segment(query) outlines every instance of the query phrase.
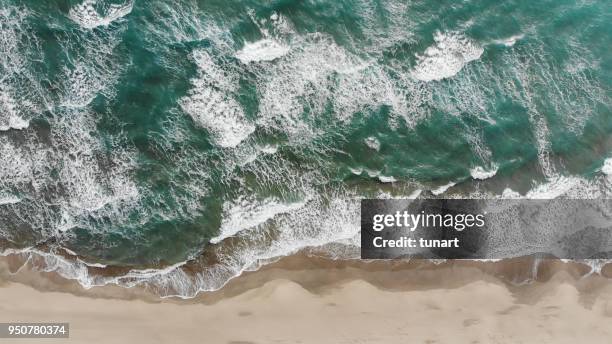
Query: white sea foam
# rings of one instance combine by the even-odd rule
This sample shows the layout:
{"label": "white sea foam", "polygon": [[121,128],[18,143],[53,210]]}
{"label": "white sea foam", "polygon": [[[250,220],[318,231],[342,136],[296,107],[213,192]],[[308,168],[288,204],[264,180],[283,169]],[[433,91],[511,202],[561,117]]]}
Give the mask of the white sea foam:
{"label": "white sea foam", "polygon": [[445,193],[447,190],[456,185],[456,182],[452,182],[452,181],[447,184],[443,185],[442,185],[437,188],[431,190],[431,192],[435,195],[439,195]]}
{"label": "white sea foam", "polygon": [[[582,69],[573,67],[580,65],[587,65],[598,59],[578,43],[571,43],[567,66],[561,66],[550,63],[545,43],[536,41],[529,41],[525,49],[513,49],[503,56],[500,63],[503,68],[497,68],[499,72],[488,71],[479,75],[486,75],[490,73],[492,78],[499,80],[515,79],[519,81],[519,85],[508,82],[495,82],[495,89],[501,90],[526,109],[537,144],[538,158],[544,175],[548,178],[552,178],[557,174],[555,166],[551,160],[550,131],[548,120],[550,111],[543,112],[541,108],[551,108],[553,113],[565,124],[565,129],[580,135],[588,119],[592,116],[598,104],[609,102],[609,97],[603,86]],[[550,85],[544,98],[540,91],[540,85]]]}
{"label": "white sea foam", "polygon": [[[8,140],[0,140],[0,152],[15,163],[0,167],[0,186],[23,191],[25,197],[18,203],[18,207],[9,209],[9,214],[24,221],[35,230],[40,230],[43,236],[64,232],[76,226],[88,228],[90,222],[102,218],[113,218],[114,223],[120,223],[127,215],[121,213],[130,210],[132,203],[138,200],[139,192],[129,175],[133,162],[118,152],[108,154],[108,162],[114,166],[102,169],[98,162],[100,144],[87,135],[92,129],[87,129],[80,119],[86,118],[87,114],[80,113],[74,117],[66,115],[65,119],[69,124],[65,122],[52,122],[54,130],[51,139],[53,151],[44,145],[31,142],[16,146]],[[62,193],[52,192],[53,187],[61,188]],[[56,177],[50,176],[48,171],[55,171]],[[37,201],[44,197],[48,203]]]}
{"label": "white sea foam", "polygon": [[363,172],[363,168],[355,168],[349,167],[350,172],[356,175],[361,175]]}
{"label": "white sea foam", "polygon": [[610,264],[612,261],[609,259],[583,259],[585,260],[580,260],[581,263],[588,265],[591,269],[591,270],[587,275],[587,276],[595,274],[597,275],[601,275],[602,269],[605,265]]}
{"label": "white sea foam", "polygon": [[199,76],[192,80],[193,87],[187,96],[181,99],[180,104],[184,111],[190,115],[196,124],[209,130],[216,143],[222,147],[235,147],[246,138],[255,130],[255,126],[247,120],[241,106],[234,98],[233,94],[237,88],[238,81],[236,76],[228,73],[218,66],[205,50],[194,51],[193,57],[198,67]]}
{"label": "white sea foam", "polygon": [[373,61],[357,59],[346,51],[348,63],[336,69],[337,75],[337,83],[332,84],[333,90],[331,97],[336,116],[344,122],[350,121],[355,113],[372,111],[382,106],[388,106],[392,111],[393,116],[400,114],[405,118],[407,126],[412,126],[419,118],[419,111],[410,108],[411,104],[406,98],[418,95],[418,91],[412,93],[412,85],[400,84],[388,75],[384,68]]}
{"label": "white sea foam", "polygon": [[83,264],[90,267],[101,268],[106,268],[107,266],[106,264],[98,263],[93,263],[87,262],[78,257],[77,253],[65,247],[60,248],[70,255],[76,257],[76,261],[78,265]]}
{"label": "white sea foam", "polygon": [[[279,235],[276,241],[261,245],[253,246],[241,253],[249,263],[262,259],[267,259],[284,256],[288,254],[307,247],[315,247],[345,239],[352,239],[359,231],[359,202],[355,199],[344,199],[334,198],[330,200],[319,199],[310,201],[304,206],[278,218],[275,223]],[[259,238],[266,235],[268,229],[262,227],[260,234],[253,233],[252,241],[260,242]]]}
{"label": "white sea foam", "polygon": [[507,47],[512,47],[518,41],[524,38],[524,35],[522,34],[517,34],[519,35],[514,35],[507,38],[495,40],[493,41],[496,45],[497,44],[503,45]]}
{"label": "white sea foam", "polygon": [[564,177],[560,176],[550,180],[546,183],[538,185],[526,194],[526,198],[537,199],[553,199],[565,194],[579,183],[580,179],[573,177]]}
{"label": "white sea foam", "polygon": [[393,176],[389,176],[379,175],[378,178],[381,182],[386,183],[391,183],[396,182],[396,180]]}
{"label": "white sea foam", "polygon": [[273,241],[269,241],[271,227],[261,226],[254,227],[248,236],[242,237],[241,249],[232,251],[231,255],[223,254],[218,256],[219,263],[204,267],[203,271],[190,275],[181,268],[186,262],[181,262],[162,269],[135,269],[119,276],[90,275],[88,266],[93,266],[80,260],[72,261],[61,256],[32,249],[10,252],[6,251],[1,254],[19,254],[29,257],[29,262],[43,271],[54,271],[65,278],[77,280],[83,287],[88,288],[109,284],[116,284],[127,287],[132,287],[137,285],[152,286],[162,296],[175,296],[186,298],[194,297],[198,292],[216,290],[222,287],[231,279],[238,276],[245,271],[257,269],[262,265],[307,247],[321,247],[330,243],[341,242],[358,244],[357,236],[359,232],[359,200],[334,198],[326,201],[321,199],[311,201],[306,204],[283,213],[278,213],[273,218],[277,232]]}
{"label": "white sea foam", "polygon": [[21,198],[11,194],[3,193],[0,192],[0,206],[5,205],[15,204],[21,202]]}
{"label": "white sea foam", "polygon": [[86,108],[97,96],[102,96],[109,100],[113,100],[115,93],[115,86],[118,79],[124,71],[128,62],[117,49],[121,42],[122,34],[128,26],[120,25],[104,30],[98,30],[91,32],[73,31],[78,37],[75,43],[72,39],[63,40],[61,44],[66,51],[72,54],[71,63],[62,68],[63,75],[57,86],[60,90],[59,105],[63,107],[76,108]]}
{"label": "white sea foam", "polygon": [[509,188],[505,188],[502,193],[501,196],[501,198],[506,199],[516,199],[521,198],[521,194]]}
{"label": "white sea foam", "polygon": [[189,97],[182,100],[182,108],[194,118],[195,123],[210,130],[217,144],[222,147],[235,147],[252,133],[256,128],[246,120],[242,109],[238,102],[233,99],[227,99],[224,94],[216,91],[205,83],[194,81],[194,87]]}
{"label": "white sea foam", "polygon": [[602,167],[601,168],[601,172],[609,176],[612,176],[612,158],[607,158],[609,159],[605,159]]}
{"label": "white sea foam", "polygon": [[422,193],[423,190],[422,189],[418,189],[414,191],[411,194],[406,197],[408,199],[415,199],[419,197]]}
{"label": "white sea foam", "polygon": [[13,96],[9,93],[12,93],[10,86],[5,84],[0,79],[0,131],[6,131],[12,129],[21,130],[29,126],[29,122],[21,117],[20,112],[20,106]]}
{"label": "white sea foam", "polygon": [[261,93],[259,111],[260,117],[259,124],[272,127],[276,127],[292,135],[299,135],[310,134],[312,130],[301,116],[305,107],[309,107],[314,114],[322,112],[327,101],[331,96],[330,76],[338,69],[343,68],[352,63],[344,51],[326,36],[314,34],[297,44],[289,54],[264,70],[260,71],[261,75],[258,79],[259,89]]}
{"label": "white sea foam", "polygon": [[[26,263],[31,265],[34,269],[49,272],[55,272],[64,278],[68,279],[77,280],[83,288],[88,289],[109,284],[118,284],[126,287],[130,287],[158,279],[162,276],[179,273],[179,268],[185,264],[185,262],[174,264],[162,269],[135,269],[128,271],[125,275],[117,276],[109,276],[93,275],[89,273],[88,267],[106,267],[106,265],[97,263],[88,263],[78,259],[74,260],[65,258],[63,256],[52,253],[41,251],[35,248],[24,248],[26,249],[15,250],[11,249],[0,252],[2,256],[13,255],[17,255],[26,258]],[[181,279],[176,279],[175,283],[180,283]]]}
{"label": "white sea foam", "polygon": [[609,191],[605,190],[600,181],[591,181],[580,177],[572,176],[555,176],[542,183],[538,183],[531,189],[523,195],[507,187],[502,193],[501,198],[516,199],[522,198],[529,199],[549,199],[562,198],[585,199],[593,199],[610,197]]}
{"label": "white sea foam", "polygon": [[253,11],[249,11],[248,14],[252,21],[258,28],[263,38],[254,42],[245,42],[243,48],[234,54],[242,63],[247,64],[251,62],[268,61],[273,61],[287,54],[291,50],[290,46],[282,42],[279,36],[284,36],[292,32],[293,28],[285,17],[275,12],[270,16],[269,20],[263,19],[258,21]]}
{"label": "white sea foam", "polygon": [[[27,128],[29,125],[29,121],[27,121],[21,118],[17,117],[10,117],[7,122],[4,123],[6,124],[0,124],[0,131],[7,131],[12,129],[21,130]],[[1,109],[0,107],[0,111],[2,111]]]}
{"label": "white sea foam", "polygon": [[246,43],[243,48],[236,53],[237,58],[244,63],[264,61],[271,61],[279,58],[287,54],[290,49],[289,47],[271,39],[262,39],[262,40],[250,43]]}
{"label": "white sea foam", "polygon": [[[31,90],[27,85],[22,85],[23,88],[21,96],[18,95],[19,83],[15,82],[16,85],[12,85],[4,78],[0,78],[0,131],[5,131],[13,129],[18,130],[23,130],[29,126],[29,118],[39,110],[38,106],[29,98]],[[20,71],[8,71],[9,76],[13,73],[18,74]]]}
{"label": "white sea foam", "polygon": [[[173,2],[155,1],[149,1],[146,6],[142,6],[143,14],[139,19],[143,21],[143,39],[150,45],[154,45],[157,51],[156,57],[161,65],[169,70],[181,71],[183,64],[177,64],[176,59],[180,57],[174,47],[174,43],[198,42],[204,40],[211,42],[217,50],[228,56],[233,55],[235,43],[232,38],[233,36],[228,28],[217,25],[217,19],[213,14],[201,10],[196,1],[184,1],[179,4]],[[228,18],[224,18],[224,22],[231,27],[233,22],[225,22]]]}
{"label": "white sea foam", "polygon": [[380,149],[380,143],[378,139],[375,137],[371,136],[365,139],[365,141],[366,145],[370,148],[374,150],[379,151]]}
{"label": "white sea foam", "polygon": [[264,153],[267,154],[275,154],[278,150],[278,145],[268,145],[269,144],[259,147],[259,150]]}
{"label": "white sea foam", "polygon": [[133,1],[129,0],[121,4],[107,4],[103,1],[95,0],[84,0],[83,2],[72,7],[69,11],[69,17],[83,28],[92,29],[101,26],[108,26],[113,22],[129,14],[133,8]]}
{"label": "white sea foam", "polygon": [[546,118],[534,108],[533,108],[531,104],[528,110],[531,125],[532,125],[537,144],[536,146],[538,153],[538,158],[543,174],[549,178],[555,176],[555,169],[550,159],[551,144],[549,140],[550,132]]}
{"label": "white sea foam", "polygon": [[[334,42],[331,36],[318,33],[301,36],[294,36],[291,51],[271,65],[250,67],[257,76],[257,83],[260,96],[258,125],[277,128],[289,134],[290,138],[302,139],[311,137],[318,130],[310,124],[317,116],[325,111],[327,105],[332,103],[334,116],[342,123],[348,123],[355,113],[385,105],[391,106],[395,110],[407,113],[407,106],[396,85],[381,67],[352,54]],[[306,119],[303,115],[306,108],[309,114]]]}
{"label": "white sea foam", "polygon": [[479,166],[475,167],[470,170],[470,175],[475,179],[482,180],[487,179],[493,177],[497,173],[498,167],[494,165],[489,169],[488,170],[483,167]]}
{"label": "white sea foam", "polygon": [[286,213],[300,208],[304,206],[305,202],[286,203],[273,198],[259,201],[244,197],[240,197],[234,202],[226,202],[224,205],[223,217],[219,235],[209,240],[213,243],[217,243],[228,237],[232,236],[243,230],[257,226],[279,214]]}
{"label": "white sea foam", "polygon": [[7,137],[0,137],[0,155],[4,160],[13,162],[0,164],[0,185],[7,186],[6,189],[19,189],[20,186],[29,182],[32,178],[32,171],[36,171],[34,163],[31,159],[39,159],[44,160],[45,156],[43,152],[35,152],[29,157],[22,147],[12,142]]}
{"label": "white sea foam", "polygon": [[437,32],[434,37],[434,45],[428,47],[422,55],[417,55],[417,62],[411,74],[417,79],[425,82],[449,78],[457,74],[466,64],[479,58],[482,54],[484,49],[463,35],[455,32],[445,33]]}
{"label": "white sea foam", "polygon": [[[78,227],[103,231],[109,227],[109,217],[114,225],[118,225],[127,220],[138,202],[140,194],[131,177],[134,162],[132,154],[124,145],[117,145],[118,137],[107,136],[103,145],[96,133],[96,114],[87,107],[96,94],[111,95],[114,83],[122,69],[113,51],[118,43],[118,30],[87,32],[76,30],[60,36],[58,44],[70,57],[70,65],[60,66],[57,80],[50,80],[52,91],[42,86],[29,62],[43,59],[36,37],[30,37],[31,31],[19,17],[28,11],[8,11],[7,18],[3,8],[0,12],[0,44],[2,68],[5,73],[0,80],[0,123],[5,124],[4,116],[8,116],[9,127],[23,129],[17,136],[0,137],[0,156],[10,157],[11,164],[0,164],[0,189],[19,190],[19,201],[1,211],[15,220],[15,224],[29,226],[43,238]],[[45,119],[51,128],[47,131],[33,130],[24,123],[44,110],[49,112]],[[108,152],[107,146],[114,147]]]}
{"label": "white sea foam", "polygon": [[[218,264],[203,267],[202,272],[186,273],[183,268],[184,262],[178,263],[162,269],[136,269],[120,276],[99,276],[90,274],[87,268],[88,264],[81,261],[71,262],[62,257],[30,249],[13,253],[18,254],[30,255],[30,262],[46,271],[55,271],[65,278],[76,279],[86,288],[100,285],[115,284],[130,287],[139,285],[154,288],[162,297],[175,296],[183,298],[193,298],[198,292],[216,290],[222,287],[230,280],[246,271],[256,270],[263,265],[276,261],[280,257],[289,255],[309,247],[315,250],[329,250],[327,256],[345,259],[358,258],[359,234],[359,200],[344,194],[329,200],[313,199],[301,207],[277,214],[268,219],[271,223],[252,227],[248,236],[240,236],[241,243],[237,244],[240,249],[232,250],[230,254],[217,255]],[[418,197],[420,190],[416,190],[409,198]],[[595,269],[604,263],[592,264]],[[529,254],[528,248],[519,253]],[[511,254],[505,251],[498,254]],[[551,224],[550,228],[554,228],[555,224]]]}
{"label": "white sea foam", "polygon": [[37,60],[42,59],[43,54],[37,38],[27,23],[27,19],[32,15],[26,8],[9,6],[0,6],[0,131],[5,131],[13,129],[22,130],[27,128],[31,119],[45,107],[45,89],[41,87],[39,75],[35,72],[32,66]]}
{"label": "white sea foam", "polygon": [[66,91],[61,104],[63,106],[79,108],[85,107],[91,103],[91,102],[108,83],[110,77],[112,77],[112,73],[98,73],[92,68],[83,63],[79,63],[73,70],[66,69],[65,89]]}
{"label": "white sea foam", "polygon": [[[495,64],[477,63],[461,70],[461,77],[451,78],[444,83],[428,83],[424,85],[434,94],[436,101],[428,103],[444,112],[457,116],[469,115],[492,124],[500,114],[497,109],[497,95],[501,94],[512,102],[519,105],[524,109],[535,139],[535,146],[542,173],[546,178],[551,178],[558,174],[554,163],[551,158],[551,129],[548,120],[552,114],[562,122],[554,125],[564,125],[563,129],[580,135],[587,120],[593,116],[599,104],[610,103],[609,96],[600,82],[588,75],[596,66],[596,58],[578,42],[572,44],[567,63],[563,65],[551,64],[547,55],[546,44],[533,38],[501,54]],[[466,136],[482,160],[490,161],[486,143],[478,132],[468,132]],[[544,97],[541,91],[540,85],[550,85]],[[551,109],[551,113],[542,109]]]}
{"label": "white sea foam", "polygon": [[355,1],[351,4],[353,13],[359,13],[359,19],[350,24],[359,28],[359,32],[365,37],[359,43],[359,49],[370,53],[376,55],[393,47],[408,43],[415,43],[415,34],[417,31],[418,22],[411,17],[411,3],[404,1],[387,1],[383,2],[361,1]]}
{"label": "white sea foam", "polygon": [[[258,19],[250,12],[252,21],[259,29],[264,38],[256,44],[251,42],[236,55],[246,62],[264,57],[275,60],[272,64],[247,63],[243,65],[254,75],[260,97],[258,116],[258,124],[265,127],[273,127],[288,133],[291,139],[303,139],[311,137],[317,129],[311,125],[311,121],[324,111],[328,104],[332,103],[335,117],[342,122],[348,122],[356,112],[384,105],[392,106],[394,110],[410,113],[407,109],[407,103],[398,90],[400,89],[380,65],[352,54],[334,41],[332,36],[322,33],[298,34],[288,19],[276,13],[269,19]],[[307,119],[303,115],[306,109],[309,114]]]}
{"label": "white sea foam", "polygon": [[380,175],[381,171],[379,170],[375,170],[367,169],[366,167],[365,171],[369,177],[374,178],[378,177]]}
{"label": "white sea foam", "polygon": [[[211,29],[206,38],[213,40],[216,48],[238,57],[241,63],[235,65],[232,60],[214,61],[207,68],[200,68],[200,77],[193,80],[194,87],[189,96],[196,100],[199,107],[205,107],[202,99],[197,99],[197,93],[210,92],[206,97],[223,103],[220,107],[232,109],[218,118],[235,119],[237,131],[226,135],[237,137],[231,143],[241,142],[251,131],[251,126],[244,119],[232,91],[227,91],[227,78],[233,85],[229,89],[236,89],[238,75],[253,74],[259,95],[259,108],[256,123],[263,127],[272,127],[286,132],[292,140],[310,138],[316,130],[310,122],[326,109],[326,105],[332,103],[335,117],[343,122],[349,122],[355,113],[385,105],[392,107],[392,118],[403,117],[411,128],[424,115],[420,99],[427,96],[427,90],[420,89],[413,81],[405,79],[398,81],[390,77],[383,67],[371,60],[365,60],[349,52],[334,42],[333,37],[320,33],[301,35],[296,32],[286,17],[274,13],[270,19],[258,19],[250,12],[253,21],[263,36],[262,40],[245,45],[240,51],[226,51],[232,42],[221,41],[217,37],[228,37]],[[217,126],[211,119],[201,118],[202,111],[197,111],[192,103],[190,114],[196,123],[211,130],[216,137],[223,137],[222,128],[215,130]],[[226,98],[216,97],[210,87],[218,83]],[[184,110],[190,107],[187,96],[182,104]],[[249,63],[274,59],[274,63]],[[307,108],[308,118],[301,116]],[[206,80],[212,80],[209,85],[202,85]],[[207,31],[196,25],[198,31]],[[173,17],[174,10],[168,14]],[[168,30],[174,30],[172,25]]]}

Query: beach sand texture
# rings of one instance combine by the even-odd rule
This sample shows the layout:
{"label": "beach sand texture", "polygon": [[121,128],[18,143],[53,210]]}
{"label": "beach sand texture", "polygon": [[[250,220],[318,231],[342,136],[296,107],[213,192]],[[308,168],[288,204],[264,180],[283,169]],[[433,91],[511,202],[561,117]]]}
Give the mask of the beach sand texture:
{"label": "beach sand texture", "polygon": [[[488,273],[467,264],[436,268],[421,272],[429,275],[428,285],[386,288],[367,282],[365,277],[378,273],[348,266],[338,270],[325,265],[315,269],[294,269],[286,262],[242,277],[219,292],[205,294],[192,300],[158,299],[141,291],[112,287],[105,287],[82,290],[76,285],[24,269],[14,276],[7,273],[7,265],[3,261],[0,294],[0,322],[70,322],[70,339],[44,339],[44,343],[212,343],[235,344],[290,343],[316,344],[363,343],[609,343],[612,336],[612,283],[602,276],[577,277],[570,267],[560,268],[550,274],[546,281],[538,281],[526,286],[512,287]],[[415,271],[399,270],[383,272],[391,276],[409,275]],[[3,339],[3,343],[37,343],[42,340],[17,339],[12,341]],[[37,287],[24,285],[23,280]]]}

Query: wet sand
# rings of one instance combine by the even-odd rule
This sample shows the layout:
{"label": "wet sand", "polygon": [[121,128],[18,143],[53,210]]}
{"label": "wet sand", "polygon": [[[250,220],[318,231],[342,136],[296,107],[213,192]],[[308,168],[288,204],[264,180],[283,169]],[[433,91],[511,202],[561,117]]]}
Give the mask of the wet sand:
{"label": "wet sand", "polygon": [[580,264],[545,261],[532,270],[532,259],[526,258],[494,263],[459,261],[436,264],[422,261],[366,263],[328,260],[297,255],[234,279],[223,289],[187,300],[160,299],[148,291],[137,288],[127,289],[114,286],[98,287],[86,290],[76,284],[48,273],[33,272],[26,267],[16,274],[10,274],[10,261],[0,260],[0,322],[70,322],[70,339],[1,340],[8,343],[217,343],[237,344],[258,343],[593,343],[610,343],[612,335],[612,280],[600,275],[587,275],[588,267]]}

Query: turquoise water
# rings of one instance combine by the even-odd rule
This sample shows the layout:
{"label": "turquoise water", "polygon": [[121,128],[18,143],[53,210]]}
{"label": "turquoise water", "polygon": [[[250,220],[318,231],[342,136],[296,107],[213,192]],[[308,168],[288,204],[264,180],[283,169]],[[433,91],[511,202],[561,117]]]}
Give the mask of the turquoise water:
{"label": "turquoise water", "polygon": [[[87,284],[120,283],[151,283],[164,286],[166,293],[193,294],[194,290],[214,289],[243,270],[306,247],[324,247],[330,255],[345,257],[358,242],[358,199],[436,194],[442,197],[608,197],[611,188],[606,173],[612,173],[611,147],[612,25],[612,3],[605,1],[239,1],[0,1],[0,236],[3,248],[35,250],[45,257],[42,265]],[[129,276],[95,277],[83,262],[113,266]],[[155,270],[188,260],[188,268]],[[174,280],[187,279],[189,287],[178,287]]]}

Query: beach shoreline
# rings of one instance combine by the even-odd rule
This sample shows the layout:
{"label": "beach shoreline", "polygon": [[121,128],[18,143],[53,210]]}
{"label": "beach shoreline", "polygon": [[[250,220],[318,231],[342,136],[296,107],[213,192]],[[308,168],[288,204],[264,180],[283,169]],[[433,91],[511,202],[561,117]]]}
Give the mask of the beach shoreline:
{"label": "beach shoreline", "polygon": [[[516,343],[569,343],[579,339],[592,343],[608,343],[611,333],[607,325],[612,318],[612,283],[606,266],[601,275],[588,273],[588,266],[577,263],[548,260],[541,262],[531,282],[515,283],[534,259],[529,257],[497,262],[456,261],[437,263],[422,261],[337,261],[298,254],[235,278],[219,291],[201,293],[193,299],[161,298],[142,288],[126,288],[110,285],[86,290],[76,283],[48,273],[34,272],[26,266],[11,275],[8,259],[0,260],[0,300],[3,310],[0,314],[0,322],[69,322],[72,343],[116,343],[134,341],[152,343],[190,343],[194,342],[225,343]],[[61,339],[46,339],[51,343],[66,342]],[[26,338],[14,342],[28,343]]]}

